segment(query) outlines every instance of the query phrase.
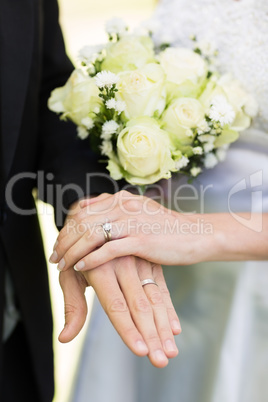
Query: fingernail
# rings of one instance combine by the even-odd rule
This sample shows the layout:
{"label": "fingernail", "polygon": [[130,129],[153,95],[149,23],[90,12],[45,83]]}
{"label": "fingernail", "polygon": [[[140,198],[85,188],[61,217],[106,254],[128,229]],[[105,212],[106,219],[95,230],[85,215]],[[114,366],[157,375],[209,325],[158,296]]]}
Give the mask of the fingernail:
{"label": "fingernail", "polygon": [[78,271],[84,268],[85,266],[85,262],[83,261],[79,261],[75,266],[74,264],[74,268],[77,272]]}
{"label": "fingernail", "polygon": [[56,262],[58,258],[58,255],[56,251],[54,251],[50,257],[49,260],[49,262],[53,263],[57,263]]}
{"label": "fingernail", "polygon": [[143,353],[146,352],[147,354],[148,350],[148,349],[145,343],[141,341],[137,341],[136,344],[137,349],[138,351]]}
{"label": "fingernail", "polygon": [[61,271],[62,271],[65,266],[65,262],[64,258],[62,258],[59,263],[57,267],[58,270]]}
{"label": "fingernail", "polygon": [[53,250],[55,250],[56,246],[57,248],[58,243],[57,239],[53,247]]}
{"label": "fingernail", "polygon": [[158,350],[154,352],[154,356],[157,361],[162,362],[166,362],[167,360],[167,358],[163,351],[159,350]]}
{"label": "fingernail", "polygon": [[173,342],[171,340],[167,340],[165,343],[165,346],[166,350],[170,352],[177,351],[177,349]]}
{"label": "fingernail", "polygon": [[180,323],[176,320],[172,321],[172,328],[175,330],[181,331],[181,327]]}

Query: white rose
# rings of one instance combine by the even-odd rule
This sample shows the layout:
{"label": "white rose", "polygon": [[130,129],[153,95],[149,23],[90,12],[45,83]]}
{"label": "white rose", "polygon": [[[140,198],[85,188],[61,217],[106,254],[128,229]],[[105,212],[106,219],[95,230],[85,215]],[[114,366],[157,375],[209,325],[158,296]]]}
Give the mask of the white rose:
{"label": "white rose", "polygon": [[163,178],[170,178],[171,172],[175,170],[175,164],[171,155],[171,147],[168,133],[162,130],[154,120],[150,118],[134,119],[128,123],[126,128],[119,134],[117,142],[117,151],[119,160],[124,171],[124,176],[129,183],[136,185],[142,185],[151,184]]}
{"label": "white rose", "polygon": [[118,42],[109,44],[106,49],[106,56],[102,64],[102,70],[107,70],[112,72],[117,73],[124,71],[134,70],[142,67],[146,64],[154,61],[154,57],[153,44],[152,40],[148,37],[139,37],[128,35],[121,38]]}
{"label": "white rose", "polygon": [[249,113],[245,112],[251,117],[255,117],[258,111],[258,105],[255,99],[244,90],[240,81],[233,79],[231,75],[227,74],[221,77],[218,82],[218,86],[224,91],[228,100],[231,104],[235,110],[240,111],[244,108],[244,109],[248,109]]}
{"label": "white rose", "polygon": [[164,83],[165,75],[162,69],[158,64],[151,63],[138,70],[121,73],[119,76],[119,81],[117,85],[118,91],[115,98],[126,103],[126,107],[124,111],[127,118],[129,119],[141,116],[153,116],[154,112],[157,111],[161,114],[165,106],[165,98]]}
{"label": "white rose", "polygon": [[205,115],[203,106],[201,104],[198,100],[190,98],[178,98],[172,102],[163,115],[162,120],[164,129],[170,132],[176,136],[182,143],[186,144],[190,144],[193,138],[191,138],[188,134],[189,129],[195,128],[199,126],[203,120]]}
{"label": "white rose", "polygon": [[215,76],[209,82],[206,88],[200,97],[199,101],[200,100],[206,108],[208,110],[209,110],[212,100],[220,96],[225,97],[227,101],[232,107],[235,113],[235,117],[233,121],[230,126],[233,129],[237,131],[242,131],[249,127],[251,122],[251,118],[255,117],[258,111],[258,106],[254,98],[247,93],[243,88],[241,84],[238,80],[233,79],[231,75],[227,74],[219,78],[220,79],[215,80]]}
{"label": "white rose", "polygon": [[99,97],[99,90],[96,85],[94,79],[87,76],[81,71],[83,70],[75,69],[64,86],[56,89],[52,92],[48,102],[49,109],[58,113],[63,113],[62,117],[72,120],[75,124],[79,126],[83,125],[82,120],[87,117],[97,107],[101,104],[101,100]]}
{"label": "white rose", "polygon": [[207,75],[208,69],[207,64],[202,57],[191,50],[184,48],[175,48],[171,47],[160,53],[159,58],[160,63],[167,76],[167,81],[169,82],[168,89],[171,97],[175,97],[180,93],[184,96],[196,96]]}

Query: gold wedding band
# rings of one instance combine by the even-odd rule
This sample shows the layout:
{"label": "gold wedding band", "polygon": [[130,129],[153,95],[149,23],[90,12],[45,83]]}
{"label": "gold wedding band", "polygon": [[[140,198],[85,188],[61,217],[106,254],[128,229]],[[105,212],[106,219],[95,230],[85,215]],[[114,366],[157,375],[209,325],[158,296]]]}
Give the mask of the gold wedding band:
{"label": "gold wedding band", "polygon": [[107,222],[103,224],[102,227],[105,239],[105,243],[110,241],[112,240],[111,233],[112,226],[111,223]]}

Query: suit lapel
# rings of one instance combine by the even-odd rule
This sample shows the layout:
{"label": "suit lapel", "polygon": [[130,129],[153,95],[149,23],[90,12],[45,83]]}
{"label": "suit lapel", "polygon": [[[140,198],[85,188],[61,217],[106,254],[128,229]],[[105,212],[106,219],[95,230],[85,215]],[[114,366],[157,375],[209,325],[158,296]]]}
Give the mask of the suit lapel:
{"label": "suit lapel", "polygon": [[6,177],[10,171],[16,148],[27,89],[32,58],[33,48],[34,23],[33,6],[33,0],[1,0],[0,19],[0,42],[1,78],[1,118],[2,148],[2,153],[4,173]]}

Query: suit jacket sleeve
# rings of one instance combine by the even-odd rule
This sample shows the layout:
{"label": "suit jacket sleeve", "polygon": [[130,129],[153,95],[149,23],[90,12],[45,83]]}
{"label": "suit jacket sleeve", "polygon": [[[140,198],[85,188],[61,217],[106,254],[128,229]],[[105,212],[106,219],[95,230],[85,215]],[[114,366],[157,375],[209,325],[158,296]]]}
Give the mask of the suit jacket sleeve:
{"label": "suit jacket sleeve", "polygon": [[48,110],[47,101],[52,90],[57,87],[63,86],[74,68],[66,55],[62,35],[58,21],[58,8],[56,0],[45,0],[43,4],[42,51],[42,66],[40,100],[39,133],[40,139],[40,152],[38,169],[44,172],[44,189],[42,189],[40,198],[54,206],[56,223],[59,229],[63,225],[66,212],[71,203],[85,195],[117,191],[118,185],[109,178],[104,164],[98,163],[99,156],[94,154],[89,148],[87,140],[83,141],[77,138],[76,127],[70,122],[62,122],[55,113]]}

